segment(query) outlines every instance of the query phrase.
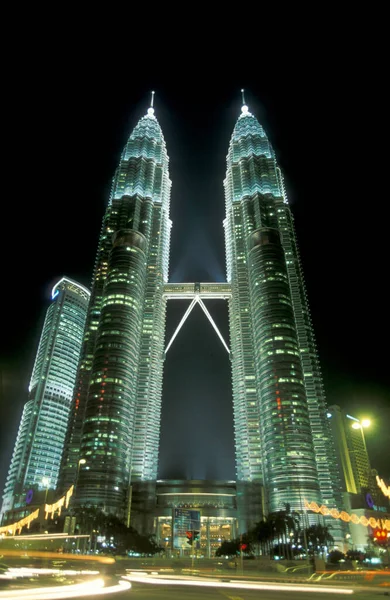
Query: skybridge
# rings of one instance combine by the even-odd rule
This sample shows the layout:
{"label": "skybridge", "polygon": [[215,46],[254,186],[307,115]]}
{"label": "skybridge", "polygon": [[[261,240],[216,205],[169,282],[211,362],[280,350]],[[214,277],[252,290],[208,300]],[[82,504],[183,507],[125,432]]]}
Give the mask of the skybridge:
{"label": "skybridge", "polygon": [[193,283],[169,283],[164,285],[163,297],[167,300],[189,300],[191,301],[165,350],[165,354],[167,353],[178,333],[194,307],[197,303],[201,307],[217,334],[228,354],[230,354],[230,350],[206,306],[203,300],[214,299],[230,300],[231,296],[231,287],[229,283],[204,283],[197,282]]}

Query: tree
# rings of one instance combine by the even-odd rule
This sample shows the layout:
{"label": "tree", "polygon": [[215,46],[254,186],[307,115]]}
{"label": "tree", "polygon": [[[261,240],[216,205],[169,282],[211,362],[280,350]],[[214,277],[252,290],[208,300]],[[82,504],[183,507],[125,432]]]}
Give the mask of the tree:
{"label": "tree", "polygon": [[261,554],[265,555],[270,553],[270,549],[269,545],[273,535],[272,522],[265,519],[257,523],[250,533],[252,541],[259,544],[261,550]]}
{"label": "tree", "polygon": [[341,560],[345,559],[345,554],[338,550],[334,550],[329,553],[328,559],[331,564],[338,564]]}
{"label": "tree", "polygon": [[362,552],[358,550],[355,550],[349,549],[346,554],[346,558],[350,560],[362,561],[365,557],[365,553]]}
{"label": "tree", "polygon": [[[287,558],[292,558],[291,539],[295,534],[298,528],[299,522],[299,515],[295,511],[291,511],[291,505],[288,503],[284,503],[285,509],[271,513],[268,517],[268,521],[270,522],[273,533],[273,539],[275,542],[275,537],[279,548],[282,543],[282,554]],[[280,547],[278,551],[280,553]]]}
{"label": "tree", "polygon": [[239,541],[237,540],[233,540],[231,541],[223,541],[221,545],[216,551],[215,556],[219,557],[222,556],[236,556],[239,551]]}
{"label": "tree", "polygon": [[290,532],[294,532],[294,533],[299,529],[300,523],[300,516],[298,512],[296,511],[292,511],[291,509],[291,505],[288,503],[284,503],[285,508],[282,512],[284,513],[286,525],[289,531]]}
{"label": "tree", "polygon": [[144,536],[139,534],[134,528],[126,526],[120,518],[110,514],[106,514],[98,508],[87,506],[81,506],[74,509],[73,513],[76,517],[77,521],[77,532],[90,534],[91,538],[91,545],[97,550],[98,544],[97,540],[98,535],[103,536],[113,545],[110,547],[112,552],[124,554],[130,551],[141,554],[154,554],[161,552],[162,548],[157,545],[152,536]]}
{"label": "tree", "polygon": [[306,529],[306,536],[308,544],[312,546],[313,554],[317,553],[318,549],[320,550],[320,554],[324,554],[325,550],[325,547],[334,542],[334,539],[330,532],[328,527],[320,524],[314,524]]}
{"label": "tree", "polygon": [[241,537],[234,540],[229,541],[229,540],[222,542],[221,546],[216,550],[215,556],[235,556],[241,552],[241,546],[243,554],[248,555],[252,554],[251,536],[248,534],[243,534]]}

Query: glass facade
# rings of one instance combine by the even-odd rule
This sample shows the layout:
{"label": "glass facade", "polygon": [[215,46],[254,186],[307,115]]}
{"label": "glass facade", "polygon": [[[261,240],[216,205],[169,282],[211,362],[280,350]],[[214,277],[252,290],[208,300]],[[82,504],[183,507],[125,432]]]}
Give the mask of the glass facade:
{"label": "glass facade", "polygon": [[39,489],[56,489],[65,438],[69,418],[71,401],[74,389],[90,294],[88,289],[64,276],[52,289],[52,302],[47,311],[30,382],[28,400],[24,407],[4,492],[2,512],[25,505],[25,495],[30,488]]}
{"label": "glass facade", "polygon": [[[190,546],[183,539],[180,543],[172,537],[172,525],[175,509],[199,511],[200,520],[199,539],[197,546],[197,556],[208,558],[213,557],[223,541],[234,540],[238,535],[238,514],[235,481],[211,480],[157,480],[155,494],[155,504],[153,508],[154,518],[154,531],[157,543],[164,548],[168,556],[189,556],[194,553],[194,548]],[[178,531],[176,523],[176,536]]]}
{"label": "glass facade", "polygon": [[375,483],[372,487],[371,468],[369,458],[366,446],[363,426],[360,420],[343,412],[339,406],[333,405],[329,407],[328,416],[335,442],[336,453],[342,476],[342,487],[344,491],[355,494],[365,491],[371,487],[375,490],[377,487]]}
{"label": "glass facade", "polygon": [[302,510],[302,498],[318,501],[337,507],[342,506],[338,473],[329,425],[326,415],[326,402],[293,222],[280,169],[277,164],[274,152],[262,126],[244,104],[231,138],[227,158],[227,170],[224,184],[227,215],[224,222],[228,281],[231,285],[232,297],[229,304],[237,481],[263,482],[267,491],[265,500],[267,512],[282,509],[287,501],[294,510]]}
{"label": "glass facade", "polygon": [[164,138],[152,107],[138,123],[129,138],[114,177],[110,199],[103,221],[93,276],[91,297],[61,472],[61,491],[76,482],[75,503],[94,505],[121,517],[129,515],[133,484],[154,482],[157,477],[166,308],[167,299],[214,297],[228,300],[232,373],[237,482],[242,490],[252,490],[250,504],[243,502],[247,516],[262,509],[252,497],[264,485],[264,504],[267,512],[282,509],[287,501],[293,510],[302,510],[303,499],[342,508],[340,485],[329,424],[321,374],[293,221],[284,187],[283,178],[270,142],[256,118],[243,106],[229,145],[225,182],[226,217],[224,221],[227,269],[227,283],[168,283],[168,261],[171,224],[169,210],[171,184]]}
{"label": "glass facade", "polygon": [[169,205],[171,184],[168,171],[168,159],[164,138],[153,109],[149,108],[146,116],[142,117],[129,137],[114,177],[110,200],[104,217],[93,277],[91,299],[80,365],[77,389],[74,398],[60,485],[64,489],[77,480],[75,503],[89,503],[122,517],[127,513],[130,496],[130,481],[156,480],[157,473],[165,326],[166,300],[163,296],[163,286],[167,282],[170,232]]}

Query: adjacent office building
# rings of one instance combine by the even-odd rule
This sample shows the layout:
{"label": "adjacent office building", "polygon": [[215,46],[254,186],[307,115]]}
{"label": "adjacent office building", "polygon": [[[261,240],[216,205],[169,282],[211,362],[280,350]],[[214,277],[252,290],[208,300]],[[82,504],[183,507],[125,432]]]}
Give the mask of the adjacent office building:
{"label": "adjacent office building", "polygon": [[[358,517],[365,516],[366,518],[387,519],[389,515],[389,502],[379,488],[376,482],[377,472],[371,468],[370,461],[367,449],[364,430],[370,424],[368,419],[361,420],[344,412],[338,405],[331,405],[328,411],[328,418],[331,428],[335,445],[337,461],[341,475],[341,482],[343,497],[343,503],[347,511],[354,514]],[[347,538],[354,549],[364,549],[368,544],[367,529],[350,521],[348,528]]]}
{"label": "adjacent office building", "polygon": [[86,287],[64,276],[52,289],[52,300],[46,314],[30,382],[28,399],[24,407],[4,491],[1,515],[8,513],[15,514],[29,508],[39,490],[56,489],[67,428],[80,354],[90,293]]}
{"label": "adjacent office building", "polygon": [[369,489],[371,482],[371,468],[365,440],[364,427],[360,420],[346,413],[337,405],[329,406],[328,417],[332,430],[336,453],[337,460],[341,468],[340,471],[342,475],[342,487],[343,491],[353,494],[359,494]]}

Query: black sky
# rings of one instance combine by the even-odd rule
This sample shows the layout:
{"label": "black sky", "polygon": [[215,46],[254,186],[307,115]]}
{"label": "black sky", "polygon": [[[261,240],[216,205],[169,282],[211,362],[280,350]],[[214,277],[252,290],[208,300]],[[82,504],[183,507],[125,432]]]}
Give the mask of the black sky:
{"label": "black sky", "polygon": [[[0,488],[6,476],[51,287],[64,274],[90,286],[98,236],[114,170],[127,137],[148,106],[151,89],[156,90],[155,109],[166,140],[172,181],[170,274],[173,281],[224,281],[225,267],[223,230],[224,206],[223,183],[229,139],[240,110],[240,87],[246,88],[246,102],[267,131],[285,175],[287,190],[295,220],[312,317],[316,334],[328,403],[340,405],[356,417],[369,415],[375,423],[366,438],[372,464],[384,478],[390,478],[390,401],[387,341],[389,337],[388,269],[388,147],[386,65],[380,42],[371,30],[369,43],[348,31],[313,32],[307,40],[293,36],[282,51],[260,50],[255,41],[231,56],[232,42],[209,53],[192,44],[176,43],[164,52],[164,42],[152,51],[110,47],[101,40],[95,45],[64,36],[60,41],[22,40],[23,58],[12,58],[4,73],[6,109],[3,113],[4,166],[2,248],[2,386],[0,408]],[[198,306],[168,353],[164,376],[160,477],[235,478],[230,367],[226,352]],[[213,302],[208,306],[228,341],[227,310],[223,303]],[[186,304],[168,305],[167,338],[186,308]]]}

